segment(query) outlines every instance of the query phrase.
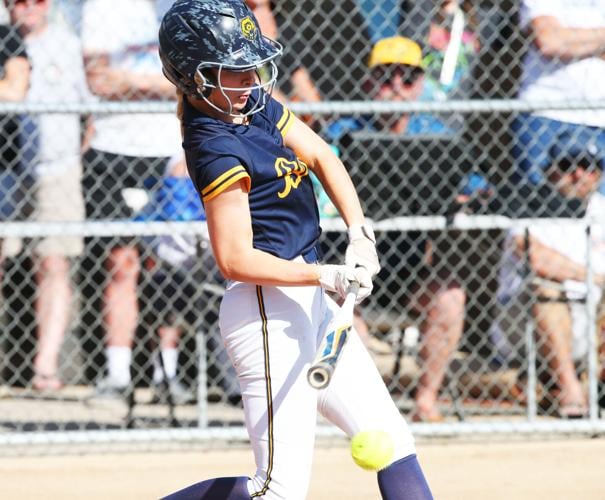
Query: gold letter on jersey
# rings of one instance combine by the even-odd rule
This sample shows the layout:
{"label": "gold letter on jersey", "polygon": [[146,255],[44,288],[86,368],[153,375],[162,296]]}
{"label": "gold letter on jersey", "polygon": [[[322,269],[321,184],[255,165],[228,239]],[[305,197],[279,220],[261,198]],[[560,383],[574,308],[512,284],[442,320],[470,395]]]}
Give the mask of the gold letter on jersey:
{"label": "gold letter on jersey", "polygon": [[275,163],[275,167],[278,178],[283,177],[285,182],[284,189],[278,193],[279,198],[284,198],[288,196],[292,188],[296,189],[299,185],[303,176],[308,176],[308,168],[305,163],[297,159],[296,161],[290,161],[285,158],[278,158]]}

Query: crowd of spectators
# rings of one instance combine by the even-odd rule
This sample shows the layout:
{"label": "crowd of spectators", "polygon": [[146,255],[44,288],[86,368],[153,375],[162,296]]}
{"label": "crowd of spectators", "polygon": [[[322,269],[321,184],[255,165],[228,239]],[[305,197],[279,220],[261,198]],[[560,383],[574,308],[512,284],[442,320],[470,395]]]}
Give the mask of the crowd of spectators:
{"label": "crowd of spectators", "polygon": [[[482,86],[507,70],[481,64],[491,57],[510,62],[509,74],[520,74],[519,81],[502,83],[502,97],[517,88],[517,97],[528,101],[605,100],[605,0],[518,0],[512,13],[501,10],[497,2],[487,7],[465,0],[415,2],[395,0],[292,1],[246,0],[267,37],[288,40],[281,62],[281,74],[274,97],[286,103],[349,100],[404,102],[443,101],[481,97]],[[58,353],[72,319],[74,285],[80,287],[79,323],[92,340],[89,363],[97,384],[96,397],[123,397],[134,385],[131,368],[137,329],[148,322],[158,339],[151,382],[157,402],[165,398],[160,386],[164,379],[177,403],[191,403],[194,394],[179,380],[179,347],[185,328],[205,330],[217,366],[222,367],[220,386],[233,405],[240,402],[216,334],[215,318],[195,318],[200,301],[214,300],[202,293],[186,307],[187,297],[195,294],[196,281],[222,282],[206,258],[202,274],[189,267],[199,254],[199,241],[173,238],[140,241],[133,238],[63,237],[41,238],[32,248],[35,286],[35,317],[37,344],[30,387],[41,392],[62,389]],[[77,115],[72,113],[0,115],[3,143],[0,174],[0,213],[3,220],[69,221],[96,220],[203,220],[203,209],[190,199],[167,213],[165,203],[192,189],[183,173],[177,117],[162,113]],[[605,213],[605,189],[605,109],[538,110],[509,115],[505,148],[511,167],[505,171],[486,152],[495,146],[476,142],[465,114],[391,113],[304,117],[347,160],[362,134],[390,135],[390,141],[445,138],[462,152],[446,179],[447,195],[430,181],[422,192],[416,184],[405,187],[406,196],[449,218],[456,211],[535,217],[586,217]],[[172,0],[6,0],[5,24],[0,27],[0,101],[38,103],[175,100],[175,90],[162,74],[157,49],[157,24]],[[499,266],[499,284],[492,297],[497,306],[492,327],[483,333],[493,345],[494,358],[504,365],[519,355],[519,322],[506,325],[511,308],[524,311],[524,318],[533,319],[539,348],[561,416],[573,417],[586,415],[586,395],[578,374],[586,351],[580,310],[586,310],[585,238],[569,237],[574,227],[546,231],[532,227],[528,233],[507,233]],[[377,238],[388,262],[378,279],[378,293],[394,293],[389,282],[405,286],[400,301],[379,307],[402,307],[417,314],[421,332],[414,416],[417,421],[441,421],[438,398],[451,359],[463,340],[472,283],[456,270],[454,263],[478,257],[461,249],[454,237],[445,242],[425,233],[386,232]],[[604,282],[602,226],[593,236],[595,261],[591,275],[597,290]],[[519,59],[505,50],[500,35],[511,26],[528,40]],[[25,249],[18,241],[5,240],[1,258],[13,258]],[[372,331],[359,308],[356,320],[367,341]],[[322,216],[332,216],[326,194],[317,192]],[[350,164],[353,179],[369,165]],[[391,167],[404,173],[405,166],[392,156]],[[395,182],[382,197],[398,197]],[[73,280],[75,263],[80,264],[77,283]],[[164,298],[153,293],[156,288],[168,293]],[[404,210],[387,216],[415,214]]]}

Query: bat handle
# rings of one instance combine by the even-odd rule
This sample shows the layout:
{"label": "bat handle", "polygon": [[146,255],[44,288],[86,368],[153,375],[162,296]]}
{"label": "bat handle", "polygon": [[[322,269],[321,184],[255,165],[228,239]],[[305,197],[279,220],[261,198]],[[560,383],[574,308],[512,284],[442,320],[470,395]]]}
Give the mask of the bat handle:
{"label": "bat handle", "polygon": [[354,302],[355,298],[356,298],[360,288],[360,284],[357,282],[351,282],[348,287],[345,299],[345,302]]}
{"label": "bat handle", "polygon": [[334,365],[328,363],[322,362],[312,366],[309,370],[307,374],[308,382],[312,387],[318,390],[325,388],[329,383],[331,379],[332,375],[334,371]]}

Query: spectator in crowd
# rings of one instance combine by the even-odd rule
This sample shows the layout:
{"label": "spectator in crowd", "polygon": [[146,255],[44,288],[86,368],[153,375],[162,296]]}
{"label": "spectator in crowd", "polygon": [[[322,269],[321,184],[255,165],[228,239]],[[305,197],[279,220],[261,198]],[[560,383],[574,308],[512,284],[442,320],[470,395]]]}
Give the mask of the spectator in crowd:
{"label": "spectator in crowd", "polygon": [[[34,180],[33,218],[40,221],[76,222],[84,219],[84,207],[81,189],[81,129],[79,116],[74,114],[49,114],[26,116],[22,138],[21,157],[26,175]],[[48,23],[50,0],[27,1],[7,0],[11,21],[24,38],[32,66],[29,89],[26,100],[33,103],[57,103],[78,100],[82,102],[91,99],[86,83],[81,47],[78,39],[64,28]],[[37,243],[35,249],[37,293],[35,306],[37,321],[38,348],[34,363],[33,388],[39,390],[58,390],[63,384],[58,375],[58,361],[61,342],[69,325],[72,297],[69,259],[80,255],[83,250],[82,237],[46,237]],[[18,242],[10,252],[17,253],[20,246]]]}
{"label": "spectator in crowd", "polygon": [[[0,49],[0,101],[7,102],[19,102],[25,99],[29,85],[30,67],[25,46],[21,36],[14,27],[0,24],[0,38],[2,42]],[[21,203],[19,174],[22,173],[18,158],[19,142],[19,125],[18,120],[10,116],[0,116],[0,131],[4,140],[0,150],[2,165],[0,172],[0,188],[2,192],[0,203],[0,216],[2,220],[8,220],[14,217],[17,205]]]}
{"label": "spectator in crowd", "polygon": [[[500,284],[498,294],[500,310],[491,335],[502,357],[507,360],[513,359],[523,341],[523,322],[533,316],[538,349],[550,370],[552,383],[545,388],[552,390],[557,389],[559,414],[564,417],[581,417],[587,414],[586,398],[574,364],[586,356],[588,347],[586,334],[589,317],[586,307],[588,269],[586,264],[587,235],[583,226],[561,222],[556,224],[530,226],[527,239],[522,229],[512,229],[507,237],[500,270]],[[546,181],[553,190],[570,201],[561,217],[588,218],[595,217],[602,222],[593,225],[591,234],[592,292],[598,304],[605,278],[605,225],[602,221],[605,210],[605,196],[597,191],[605,165],[605,155],[589,130],[578,135],[564,132],[557,135],[548,152],[549,165],[543,169]],[[545,201],[544,206],[548,208],[549,202]]]}
{"label": "spectator in crowd", "polygon": [[[412,419],[419,421],[438,421],[443,418],[437,406],[437,399],[450,359],[460,340],[464,325],[466,295],[457,280],[443,268],[438,272],[430,262],[432,244],[419,234],[409,234],[402,238],[400,232],[379,234],[380,253],[387,259],[392,258],[393,262],[379,276],[379,282],[387,283],[393,278],[386,275],[394,269],[400,270],[397,277],[399,288],[402,281],[410,285],[406,306],[420,314],[423,338],[419,353],[422,363],[422,371],[415,395],[416,408]],[[370,76],[366,78],[364,87],[371,99],[384,101],[416,101],[422,93],[424,74],[421,48],[415,41],[404,37],[398,36],[381,40],[374,45],[369,58]],[[331,125],[325,133],[334,143],[355,131],[386,132],[394,135],[419,136],[436,135],[451,135],[451,130],[436,117],[426,114],[406,114],[394,113],[379,116],[345,117]],[[395,256],[391,249],[394,244],[399,248]],[[402,254],[405,263],[402,267]]]}
{"label": "spectator in crowd", "polygon": [[[218,298],[222,293],[223,285],[206,239],[203,248],[199,237],[180,234],[149,237],[144,239],[144,266],[141,315],[146,326],[150,325],[159,336],[159,348],[153,357],[152,402],[162,402],[166,400],[166,385],[176,404],[186,404],[194,399],[192,392],[180,381],[177,371],[180,339],[185,328],[204,332],[207,345],[209,374],[221,388],[226,401],[236,405],[241,400],[234,370],[223,347],[218,330]],[[205,220],[205,215],[199,197],[188,174],[181,154],[176,161],[171,162],[167,175],[160,180],[160,186],[155,189],[149,202],[135,218],[141,221],[184,221]],[[207,287],[201,286],[202,281]],[[165,376],[168,383],[164,384]]]}
{"label": "spectator in crowd", "polygon": [[[378,101],[411,102],[419,100],[423,91],[425,70],[422,58],[422,51],[418,43],[406,37],[398,36],[380,40],[373,46],[368,63],[370,74],[364,77],[364,87],[367,97]],[[451,132],[443,122],[431,115],[420,113],[413,114],[393,113],[377,116],[345,117],[329,125],[325,134],[332,142],[338,141],[344,134],[361,130],[370,131],[387,131],[394,134],[418,135],[425,134],[446,134]]]}
{"label": "spectator in crowd", "polygon": [[[521,29],[525,30],[531,42],[523,61],[523,73],[519,98],[532,101],[604,100],[605,93],[605,0],[558,0],[523,0],[521,7]],[[544,181],[544,171],[549,165],[548,151],[561,133],[587,133],[602,150],[605,144],[605,109],[586,109],[582,110],[548,110],[520,114],[512,123],[512,151],[517,163],[516,180],[528,181],[534,187]],[[605,194],[605,183],[599,189]]]}
{"label": "spectator in crowd", "polygon": [[428,100],[444,100],[450,98],[469,98],[472,84],[472,64],[477,57],[479,48],[478,23],[475,10],[472,2],[456,0],[441,0],[430,24],[426,41],[427,47],[423,61],[426,71],[424,95]]}
{"label": "spectator in crowd", "polygon": [[[175,116],[161,113],[94,115],[95,133],[91,140],[91,148],[85,153],[83,182],[87,218],[110,220],[132,218],[134,206],[140,206],[137,196],[145,200],[144,180],[150,177],[160,178],[164,173],[168,159],[181,151],[180,127]],[[161,72],[157,36],[161,11],[156,10],[156,0],[130,0],[126,2],[115,2],[111,0],[87,0],[83,6],[82,19],[82,39],[88,82],[91,91],[101,99],[107,101],[138,101],[176,98],[174,88]],[[92,244],[92,257],[86,266],[84,293],[89,300],[98,299],[99,289],[103,290],[103,306],[95,307],[88,304],[83,307],[88,314],[82,319],[86,328],[98,326],[97,310],[102,310],[106,343],[107,377],[100,381],[97,391],[100,396],[121,396],[129,388],[131,380],[130,367],[133,340],[138,320],[137,283],[140,268],[138,250],[131,240],[120,238]],[[92,277],[93,273],[104,260],[106,265],[101,279],[102,287]]]}

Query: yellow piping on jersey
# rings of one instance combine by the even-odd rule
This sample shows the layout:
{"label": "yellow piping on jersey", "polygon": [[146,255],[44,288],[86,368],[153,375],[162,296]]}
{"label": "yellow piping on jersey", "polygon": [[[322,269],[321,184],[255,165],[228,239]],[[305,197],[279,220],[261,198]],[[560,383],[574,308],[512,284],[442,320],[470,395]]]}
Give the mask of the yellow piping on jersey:
{"label": "yellow piping on jersey", "polygon": [[281,132],[282,137],[285,137],[289,129],[294,122],[293,118],[294,116],[288,108],[284,108],[284,113],[276,125],[277,129]]}
{"label": "yellow piping on jersey", "polygon": [[250,176],[242,165],[235,166],[222,174],[210,184],[203,189],[201,193],[204,202],[211,200],[230,186],[241,179],[246,179],[246,191],[250,192],[251,183]]}
{"label": "yellow piping on jersey", "polygon": [[256,286],[257,297],[262,324],[263,344],[265,372],[266,389],[268,424],[268,445],[269,457],[267,469],[267,476],[261,490],[251,495],[252,498],[264,495],[268,491],[273,467],[274,455],[273,417],[273,407],[270,368],[269,351],[268,338],[267,319],[262,292],[262,286]]}

